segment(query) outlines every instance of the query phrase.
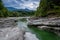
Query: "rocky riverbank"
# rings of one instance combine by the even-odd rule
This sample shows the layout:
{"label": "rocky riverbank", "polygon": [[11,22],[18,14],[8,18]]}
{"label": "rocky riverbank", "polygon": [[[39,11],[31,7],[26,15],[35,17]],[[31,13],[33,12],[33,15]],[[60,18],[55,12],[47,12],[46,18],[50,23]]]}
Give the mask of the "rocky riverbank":
{"label": "rocky riverbank", "polygon": [[[32,36],[31,35],[29,36],[29,35],[26,34],[26,32],[25,32],[26,30],[21,30],[25,28],[25,26],[27,26],[27,25],[33,25],[33,26],[37,26],[39,29],[42,29],[42,30],[47,30],[47,31],[53,32],[57,34],[60,35],[60,24],[59,23],[60,23],[60,18],[41,18],[37,20],[30,20],[30,19],[28,19],[28,24],[26,25],[27,24],[21,23],[20,21],[19,25],[21,25],[18,27],[16,22],[17,22],[17,19],[14,18],[0,18],[0,40],[27,40],[30,39],[30,36],[33,38],[31,40],[37,37],[36,36],[35,37],[34,36]],[[43,26],[42,24],[44,24]],[[26,36],[24,37],[24,35]],[[24,27],[24,28],[21,27]],[[20,27],[20,26],[22,26]],[[22,28],[22,29],[21,28]],[[24,34],[25,33],[25,34]],[[28,33],[29,34],[29,33]],[[32,33],[31,33],[32,34]],[[34,35],[34,34],[33,34]],[[37,40],[37,39],[36,40]]]}
{"label": "rocky riverbank", "polygon": [[31,25],[36,26],[41,29],[50,31],[55,33],[59,35],[60,35],[60,17],[56,18],[58,17],[54,18],[43,18],[33,19],[29,19],[29,21],[28,25]]}
{"label": "rocky riverbank", "polygon": [[17,24],[15,19],[13,18],[0,18],[0,40],[23,40],[24,32],[21,30],[20,29],[18,26],[17,28]]}

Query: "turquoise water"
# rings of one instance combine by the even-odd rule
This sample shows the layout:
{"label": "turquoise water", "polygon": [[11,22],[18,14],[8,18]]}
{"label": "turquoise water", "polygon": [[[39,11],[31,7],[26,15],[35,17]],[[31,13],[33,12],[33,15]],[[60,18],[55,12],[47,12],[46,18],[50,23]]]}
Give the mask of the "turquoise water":
{"label": "turquoise water", "polygon": [[[51,32],[47,31],[41,30],[33,26],[27,26],[28,22],[24,19],[25,20],[21,19],[23,20],[18,21],[18,25],[20,28],[21,29],[27,31],[25,32],[30,32],[30,34],[32,34],[36,35],[36,37],[40,40],[60,40],[60,37],[57,35]],[[28,35],[27,34],[27,36],[28,36]],[[30,37],[31,37],[31,36],[30,35]]]}
{"label": "turquoise water", "polygon": [[60,40],[60,37],[57,35],[51,32],[46,31],[42,30],[39,29],[35,27],[29,26],[29,27],[32,31],[32,32],[36,34],[39,39],[44,40]]}
{"label": "turquoise water", "polygon": [[23,21],[19,20],[21,21],[18,21],[18,26],[20,29],[21,30],[25,31],[24,37],[25,39],[23,40],[39,40],[36,35],[36,34],[32,32],[33,31],[29,29],[27,25],[28,23],[28,22],[21,20]]}

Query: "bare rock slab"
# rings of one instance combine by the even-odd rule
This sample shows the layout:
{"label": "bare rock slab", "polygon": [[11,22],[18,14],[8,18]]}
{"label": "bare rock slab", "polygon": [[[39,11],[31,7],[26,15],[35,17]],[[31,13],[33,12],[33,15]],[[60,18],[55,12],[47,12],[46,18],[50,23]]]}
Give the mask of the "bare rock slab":
{"label": "bare rock slab", "polygon": [[4,28],[0,29],[0,40],[23,40],[23,33],[18,27],[10,28],[12,27],[8,28]]}

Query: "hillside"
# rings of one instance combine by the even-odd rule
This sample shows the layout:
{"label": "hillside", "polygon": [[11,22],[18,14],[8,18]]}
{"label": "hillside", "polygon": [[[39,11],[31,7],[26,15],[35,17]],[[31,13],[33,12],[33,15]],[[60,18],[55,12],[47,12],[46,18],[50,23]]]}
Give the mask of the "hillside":
{"label": "hillside", "polygon": [[37,9],[36,14],[35,12],[35,16],[43,16],[43,17],[47,16],[51,16],[55,15],[56,16],[60,16],[60,0],[55,1],[57,0],[41,0],[38,8]]}
{"label": "hillside", "polygon": [[26,16],[30,16],[34,15],[35,11],[30,10],[26,9],[17,9],[10,7],[4,7],[4,5],[2,1],[3,0],[0,0],[0,17],[15,17]]}

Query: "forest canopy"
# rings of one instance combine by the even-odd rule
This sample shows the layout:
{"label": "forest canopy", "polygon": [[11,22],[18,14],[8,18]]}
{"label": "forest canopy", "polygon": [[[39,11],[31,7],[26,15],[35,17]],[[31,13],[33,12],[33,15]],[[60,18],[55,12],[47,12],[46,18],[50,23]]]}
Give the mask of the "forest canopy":
{"label": "forest canopy", "polygon": [[60,0],[41,0],[38,8],[37,9],[36,13],[34,14],[37,16],[46,16],[52,14],[60,15]]}
{"label": "forest canopy", "polygon": [[4,7],[4,5],[2,1],[3,0],[0,0],[0,17],[15,17],[26,16],[30,16],[34,15],[34,11],[23,11],[17,10],[11,11],[6,8],[8,7]]}
{"label": "forest canopy", "polygon": [[5,8],[3,3],[2,0],[0,0],[0,17],[14,17],[27,16],[34,16],[39,17],[43,17],[53,14],[53,15],[57,15],[60,16],[60,0],[40,0],[39,6],[36,11],[26,12],[28,11],[9,11],[6,7]]}

